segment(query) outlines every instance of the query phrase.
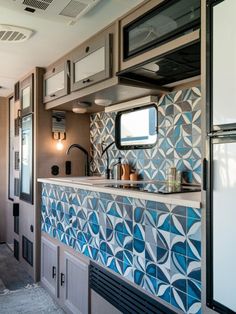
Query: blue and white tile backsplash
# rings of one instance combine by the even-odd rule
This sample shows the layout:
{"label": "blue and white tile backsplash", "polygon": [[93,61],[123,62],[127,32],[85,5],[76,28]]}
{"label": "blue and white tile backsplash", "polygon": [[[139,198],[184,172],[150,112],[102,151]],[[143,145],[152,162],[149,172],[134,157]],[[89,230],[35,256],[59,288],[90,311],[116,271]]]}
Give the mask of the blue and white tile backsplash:
{"label": "blue and white tile backsplash", "polygon": [[184,313],[195,314],[201,314],[201,213],[200,209],[141,200],[133,198],[95,192],[49,184],[42,184],[42,230],[54,238],[95,261],[112,270],[151,294],[167,302]]}
{"label": "blue and white tile backsplash", "polygon": [[[198,87],[175,92],[162,96],[159,101],[158,114],[158,139],[157,144],[153,149],[120,151],[114,145],[110,151],[111,165],[117,162],[118,157],[122,157],[123,162],[129,162],[139,173],[144,179],[148,179],[165,180],[166,170],[171,166],[176,166],[178,170],[185,172],[191,183],[201,183],[201,110],[200,106],[201,98],[201,93]],[[92,167],[92,172],[104,173],[105,165],[105,159],[101,159],[101,149],[100,144],[104,138],[108,144],[114,140],[115,134],[115,113],[105,113],[103,112],[91,115],[90,134],[93,160]]]}

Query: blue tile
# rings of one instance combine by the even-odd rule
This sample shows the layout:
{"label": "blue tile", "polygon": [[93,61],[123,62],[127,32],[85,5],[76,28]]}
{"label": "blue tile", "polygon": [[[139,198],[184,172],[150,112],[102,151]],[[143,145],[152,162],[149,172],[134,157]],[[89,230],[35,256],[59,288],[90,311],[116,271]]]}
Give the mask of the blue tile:
{"label": "blue tile", "polygon": [[190,279],[192,279],[196,280],[200,282],[201,280],[201,262],[193,259],[187,258],[187,274]]}
{"label": "blue tile", "polygon": [[170,218],[170,214],[166,213],[158,212],[157,223],[157,228],[161,230],[170,231],[171,223]]}
{"label": "blue tile", "polygon": [[140,224],[135,224],[134,227],[133,234],[134,238],[142,241],[145,241],[145,226],[144,226]]}
{"label": "blue tile", "polygon": [[190,279],[188,279],[187,282],[187,291],[188,295],[189,295],[196,299],[201,300],[201,283],[197,281]]}
{"label": "blue tile", "polygon": [[187,297],[187,301],[188,313],[191,314],[202,314],[201,306],[201,302],[199,300],[192,297],[188,295]]}
{"label": "blue tile", "polygon": [[184,293],[174,288],[171,288],[171,304],[175,307],[181,309],[183,312],[187,312],[187,295]]}
{"label": "blue tile", "polygon": [[155,278],[157,278],[157,268],[156,264],[151,261],[147,260],[146,261],[146,274]]}
{"label": "blue tile", "polygon": [[175,215],[171,215],[171,233],[179,235],[186,235],[186,221],[187,221],[186,217],[182,216]]}
{"label": "blue tile", "polygon": [[181,254],[186,256],[187,248],[186,237],[181,235],[171,234],[171,251]]}
{"label": "blue tile", "polygon": [[157,221],[157,211],[154,209],[155,210],[151,209],[148,208],[145,212],[145,225],[149,226],[156,227]]}
{"label": "blue tile", "polygon": [[186,256],[173,252],[171,252],[171,269],[172,275],[179,274],[186,275],[187,273],[187,260]]}
{"label": "blue tile", "polygon": [[144,277],[144,283],[143,288],[148,292],[154,295],[156,295],[157,291],[157,279],[153,277],[146,274]]}
{"label": "blue tile", "polygon": [[143,281],[144,279],[145,273],[139,270],[135,269],[134,272],[134,283],[138,285],[139,286],[143,285]]}
{"label": "blue tile", "polygon": [[140,207],[136,207],[134,210],[134,222],[136,223],[140,223],[140,224],[144,223],[144,208]]}
{"label": "blue tile", "polygon": [[137,239],[134,239],[133,242],[134,253],[137,255],[139,255],[145,257],[145,242]]}
{"label": "blue tile", "polygon": [[192,239],[188,239],[187,246],[186,254],[188,257],[196,260],[200,260],[201,258],[201,241],[194,240]]}
{"label": "blue tile", "polygon": [[157,280],[157,296],[163,300],[169,303],[170,303],[171,293],[171,289],[170,285],[166,283],[161,281],[162,280]]}

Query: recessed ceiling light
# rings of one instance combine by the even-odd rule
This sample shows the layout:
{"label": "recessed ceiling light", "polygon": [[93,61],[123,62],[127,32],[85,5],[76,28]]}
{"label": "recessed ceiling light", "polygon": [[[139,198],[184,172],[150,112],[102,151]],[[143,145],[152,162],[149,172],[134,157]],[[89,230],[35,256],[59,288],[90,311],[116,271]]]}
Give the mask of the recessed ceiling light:
{"label": "recessed ceiling light", "polygon": [[88,102],[78,102],[77,104],[73,106],[72,110],[75,114],[76,113],[82,114],[87,112],[89,107],[92,105]]}
{"label": "recessed ceiling light", "polygon": [[109,99],[105,99],[99,98],[101,99],[95,99],[94,101],[96,105],[103,106],[108,106],[113,102]]}

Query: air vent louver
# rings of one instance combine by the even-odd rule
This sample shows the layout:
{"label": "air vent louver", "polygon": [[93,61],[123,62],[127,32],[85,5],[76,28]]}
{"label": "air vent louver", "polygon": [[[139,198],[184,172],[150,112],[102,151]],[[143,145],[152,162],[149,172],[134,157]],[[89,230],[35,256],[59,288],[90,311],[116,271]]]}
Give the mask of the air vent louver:
{"label": "air vent louver", "polygon": [[98,4],[101,0],[71,0],[66,6],[59,14],[61,16],[72,18],[74,21],[75,22],[80,17],[84,15],[91,10],[94,6]]}
{"label": "air vent louver", "polygon": [[25,6],[29,6],[36,9],[46,10],[48,7],[53,1],[54,0],[24,0],[22,4],[27,5]]}
{"label": "air vent louver", "polygon": [[27,29],[15,26],[7,25],[0,24],[0,41],[3,42],[23,42],[30,38],[33,32],[32,30]]}
{"label": "air vent louver", "polygon": [[67,17],[76,18],[87,6],[87,5],[81,2],[73,0],[71,0],[68,4],[61,12],[59,15],[65,16]]}
{"label": "air vent louver", "polygon": [[90,289],[92,289],[110,303],[117,309],[123,313],[130,314],[174,314],[175,312],[165,306],[129,284],[117,276],[109,272],[102,267],[92,262],[91,262],[89,270],[89,283]]}

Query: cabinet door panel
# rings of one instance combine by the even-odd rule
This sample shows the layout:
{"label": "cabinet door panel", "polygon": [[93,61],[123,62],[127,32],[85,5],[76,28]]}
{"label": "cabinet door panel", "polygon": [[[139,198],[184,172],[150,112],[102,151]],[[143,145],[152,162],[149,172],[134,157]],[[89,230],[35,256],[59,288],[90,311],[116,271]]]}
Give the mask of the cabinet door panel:
{"label": "cabinet door panel", "polygon": [[66,308],[70,313],[77,314],[84,314],[88,313],[88,265],[66,252],[65,251],[63,259],[63,269],[65,277],[65,281],[61,287],[64,300],[64,304]]}
{"label": "cabinet door panel", "polygon": [[51,77],[47,79],[47,83],[45,87],[45,92],[46,96],[54,95],[52,94],[55,93],[63,89],[64,89],[64,71],[60,71],[60,72]]}
{"label": "cabinet door panel", "polygon": [[218,127],[232,128],[231,123],[235,128],[236,122],[236,95],[235,91],[236,71],[236,61],[235,57],[236,51],[236,45],[235,32],[236,22],[235,18],[236,4],[235,0],[228,0],[219,3],[219,4],[213,7],[213,32],[212,37],[213,45],[212,43],[213,53],[212,59],[213,85],[212,101],[213,103],[213,128],[218,129]]}
{"label": "cabinet door panel", "polygon": [[34,75],[32,74],[20,83],[20,89],[21,101],[20,99],[21,105],[21,115],[23,116],[33,113],[34,105]]}
{"label": "cabinet door panel", "polygon": [[44,75],[44,103],[46,103],[50,101],[52,101],[68,94],[69,92],[69,81],[70,69],[70,65],[69,61],[67,61],[53,68],[49,71],[47,71]]}
{"label": "cabinet door panel", "polygon": [[100,72],[105,70],[105,47],[102,47],[89,55],[80,60],[75,63],[75,81],[77,82],[92,76]]}
{"label": "cabinet door panel", "polygon": [[79,48],[77,52],[73,56],[71,59],[71,69],[72,73],[71,78],[71,90],[75,91],[99,82],[108,78],[111,76],[111,52],[112,38],[112,34],[106,34],[96,40],[92,41],[85,46]]}
{"label": "cabinet door panel", "polygon": [[41,281],[54,296],[58,297],[58,251],[59,249],[57,245],[55,245],[46,239],[42,237],[41,250]]}

